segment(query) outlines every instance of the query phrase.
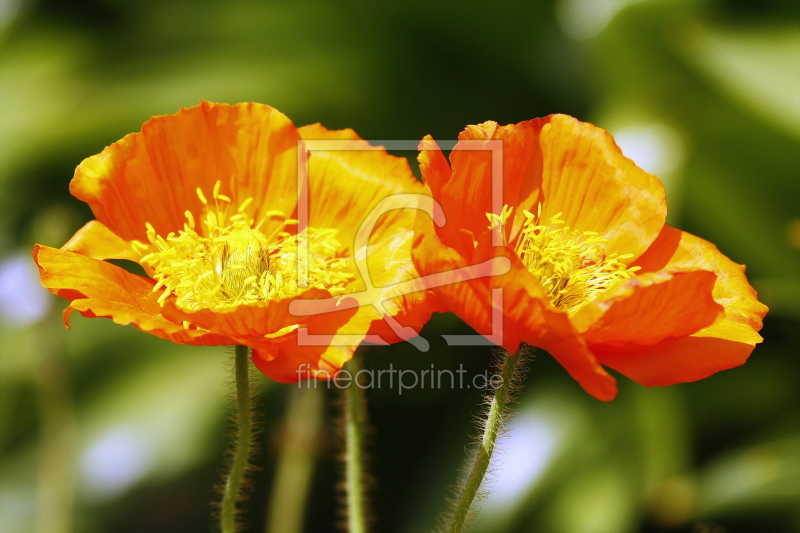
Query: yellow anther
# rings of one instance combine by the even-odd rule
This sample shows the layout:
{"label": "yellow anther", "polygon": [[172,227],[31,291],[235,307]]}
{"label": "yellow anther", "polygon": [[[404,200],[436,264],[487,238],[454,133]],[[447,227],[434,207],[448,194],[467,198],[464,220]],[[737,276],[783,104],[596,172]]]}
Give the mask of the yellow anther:
{"label": "yellow anther", "polygon": [[245,210],[253,200],[253,197],[249,197],[243,201],[240,205],[237,212],[241,213],[245,211]]}
{"label": "yellow anther", "polygon": [[221,181],[217,180],[215,183],[213,190],[213,198],[216,199],[218,198],[221,185]]}
{"label": "yellow anther", "polygon": [[[242,212],[252,201],[251,197],[241,203],[238,213],[228,217],[225,209],[209,207],[203,192],[198,188],[198,196],[207,207],[200,219],[204,227],[202,231],[196,230],[193,214],[187,210],[185,228],[177,234],[171,233],[165,238],[156,234],[151,224],[147,224],[149,246],[144,244],[137,248],[143,256],[139,261],[151,272],[156,282],[153,291],[163,290],[157,300],[162,306],[170,296],[174,294],[176,306],[190,310],[209,308],[216,309],[263,301],[282,299],[295,296],[313,286],[327,289],[333,293],[341,293],[354,276],[346,261],[337,256],[341,248],[335,237],[336,230],[308,228],[298,235],[279,231],[268,237],[259,231],[258,226]],[[300,284],[297,277],[302,261],[308,261],[309,284]],[[214,190],[214,199],[230,203],[230,199],[219,193],[219,181]],[[283,218],[283,212],[275,210],[268,213],[268,217]],[[301,255],[299,247],[301,242],[308,252]],[[297,221],[284,221],[284,226]]]}
{"label": "yellow anther", "polygon": [[[639,267],[628,268],[622,261],[634,257],[630,254],[620,256],[606,253],[604,246],[608,242],[596,232],[588,231],[579,233],[566,227],[561,212],[550,218],[547,225],[541,225],[542,205],[538,204],[536,216],[523,209],[525,220],[516,244],[515,251],[526,267],[538,280],[553,305],[571,314],[595,299],[603,292],[620,281],[633,277]],[[487,214],[491,223],[490,228],[497,226],[504,231],[506,222],[512,211],[505,206],[500,215]]]}
{"label": "yellow anther", "polygon": [[202,203],[205,205],[207,205],[207,200],[202,191],[201,188],[198,187],[196,190],[197,195]]}
{"label": "yellow anther", "polygon": [[159,304],[163,305],[166,300],[169,296],[170,292],[166,290],[164,290],[157,300]]}

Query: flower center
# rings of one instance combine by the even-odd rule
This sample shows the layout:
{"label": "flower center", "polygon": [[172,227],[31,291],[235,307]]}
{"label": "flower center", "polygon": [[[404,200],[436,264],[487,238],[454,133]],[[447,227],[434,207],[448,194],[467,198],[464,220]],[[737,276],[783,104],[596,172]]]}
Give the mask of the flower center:
{"label": "flower center", "polygon": [[[578,232],[565,226],[560,212],[544,224],[541,220],[541,203],[535,215],[523,209],[523,213],[526,218],[516,244],[515,251],[526,267],[538,280],[553,305],[571,314],[597,298],[600,294],[619,282],[633,277],[640,267],[628,267],[621,261],[630,258],[633,254],[619,255],[605,253],[607,241],[597,233],[589,231]],[[513,209],[504,206],[502,213],[498,215],[487,213],[492,229],[499,226],[504,236],[506,222]]]}
{"label": "flower center", "polygon": [[[247,198],[232,216],[227,214],[231,199],[219,193],[220,182],[216,182],[213,193],[213,206],[209,204],[201,189],[197,188],[197,195],[206,207],[202,230],[195,230],[195,221],[191,212],[186,210],[184,228],[178,234],[170,233],[165,238],[157,234],[152,225],[147,223],[147,234],[150,246],[139,244],[138,249],[150,251],[139,261],[151,269],[156,283],[153,289],[167,288],[158,300],[162,306],[171,293],[177,297],[176,305],[187,310],[216,309],[263,301],[277,300],[297,295],[311,287],[325,289],[336,295],[345,292],[344,286],[354,277],[344,258],[337,256],[341,249],[333,229],[309,228],[296,235],[285,231],[286,227],[297,224],[296,220],[286,219],[281,211],[269,211],[258,225],[244,212],[253,199]],[[269,219],[277,219],[282,223],[271,235],[260,232],[260,224]]]}

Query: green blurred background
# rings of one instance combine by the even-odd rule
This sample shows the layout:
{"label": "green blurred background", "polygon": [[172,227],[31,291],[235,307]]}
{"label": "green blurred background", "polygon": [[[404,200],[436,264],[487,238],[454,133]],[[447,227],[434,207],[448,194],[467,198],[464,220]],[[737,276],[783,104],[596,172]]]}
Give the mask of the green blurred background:
{"label": "green blurred background", "polygon": [[[668,191],[671,223],[714,242],[734,260],[747,265],[749,278],[771,310],[762,333],[765,338],[746,365],[691,384],[648,389],[621,378],[619,398],[610,404],[593,400],[545,353],[533,361],[513,424],[494,471],[493,490],[472,530],[483,533],[800,532],[800,136],[800,4],[792,0],[564,0],[540,2],[139,2],[116,0],[0,0],[0,532],[81,533],[210,532],[211,506],[227,439],[226,350],[176,346],[107,320],[75,317],[68,332],[59,318],[64,305],[39,288],[29,255],[34,242],[60,247],[92,214],[67,192],[74,167],[155,115],[173,113],[202,99],[230,103],[256,101],[276,106],[299,125],[321,121],[328,128],[352,127],[366,139],[453,139],[465,125],[490,120],[511,123],[558,112],[572,115],[612,131],[626,155],[663,179]],[[477,390],[368,390],[374,527],[379,532],[430,532],[470,442],[480,397]],[[302,515],[306,532],[334,531],[339,515],[335,391],[300,391],[259,378],[261,434],[248,516],[250,531],[291,532]],[[446,347],[440,335],[470,332],[452,315],[437,315],[423,332],[433,348],[424,354],[407,345],[362,350],[367,368],[467,368],[473,374],[491,366],[489,348]]]}

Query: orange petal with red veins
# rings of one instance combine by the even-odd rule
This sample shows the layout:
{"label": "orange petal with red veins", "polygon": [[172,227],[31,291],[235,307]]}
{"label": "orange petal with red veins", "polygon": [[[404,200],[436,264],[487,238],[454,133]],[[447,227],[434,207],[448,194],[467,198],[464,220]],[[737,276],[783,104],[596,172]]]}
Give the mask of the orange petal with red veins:
{"label": "orange petal with red veins", "polygon": [[70,185],[70,193],[89,204],[96,218],[122,239],[147,242],[145,223],[150,221],[159,235],[182,230],[187,209],[199,220],[205,208],[195,192],[199,186],[210,201],[215,182],[221,181],[221,193],[240,203],[250,196],[254,199],[247,211],[257,221],[267,210],[282,210],[289,217],[297,204],[296,148],[299,135],[287,117],[269,106],[253,103],[232,105],[203,102],[198,106],[183,109],[177,114],[154,117],[144,124],[141,132],[128,135],[80,164]]}
{"label": "orange petal with red veins", "polygon": [[632,254],[634,258],[642,254],[657,237],[664,223],[667,210],[664,189],[658,178],[642,170],[622,154],[609,132],[565,115],[553,115],[540,132],[541,149],[544,158],[541,187],[542,217],[545,221],[561,212],[566,225],[574,230],[599,232],[607,241],[606,252],[620,254]]}
{"label": "orange petal with red veins", "polygon": [[648,345],[657,343],[669,337],[684,337],[710,325],[722,314],[723,308],[712,299],[712,289],[717,278],[713,272],[699,270],[695,271],[663,271],[644,274],[619,283],[602,294],[594,301],[579,310],[571,321],[581,333],[584,340],[594,351],[597,344],[619,346],[628,343]]}
{"label": "orange petal with red veins", "polygon": [[[416,234],[413,230],[415,212],[409,210],[406,214],[410,219],[406,227],[395,227],[394,235],[386,235],[383,239],[364,250],[369,277],[373,288],[370,294],[363,294],[364,299],[371,301],[377,300],[381,309],[380,316],[374,306],[370,306],[373,311],[373,321],[369,327],[369,335],[379,335],[390,344],[406,339],[399,336],[381,315],[385,314],[391,316],[400,326],[413,329],[417,334],[427,322],[434,311],[443,312],[447,311],[435,295],[427,289],[411,259],[412,251],[412,244]],[[429,217],[419,220],[423,231],[432,233],[432,224]],[[352,284],[349,289],[359,292],[367,288],[360,280]]]}
{"label": "orange petal with red veins", "polygon": [[134,261],[138,261],[140,257],[133,249],[130,242],[122,239],[97,220],[92,220],[75,233],[71,239],[61,249],[100,260],[111,259],[122,259]]}
{"label": "orange petal with red veins", "polygon": [[181,344],[208,345],[223,345],[234,344],[229,337],[194,329],[188,329],[165,318],[157,301],[157,294],[152,292],[153,282],[143,277],[132,274],[117,266],[72,252],[36,245],[32,256],[39,267],[41,284],[58,296],[66,298],[71,302],[64,314],[66,325],[70,313],[75,310],[88,317],[107,317],[122,325],[134,324],[138,329]]}
{"label": "orange petal with red veins", "polygon": [[[465,213],[466,228],[470,230],[480,243],[489,232],[486,218],[478,216],[487,213],[499,214],[499,209],[506,205],[515,208],[513,228],[510,240],[514,239],[524,220],[522,209],[532,209],[540,197],[540,189],[542,181],[543,155],[540,145],[540,132],[550,118],[539,118],[515,124],[500,126],[492,121],[468,126],[459,135],[459,142],[450,155],[454,179],[449,191],[453,198],[453,207],[457,209],[462,205],[469,205],[474,213]],[[499,206],[493,205],[493,193],[497,192],[496,181],[501,182],[502,198]],[[494,158],[501,158],[501,174],[497,175]],[[502,151],[487,141],[501,141]],[[485,149],[473,150],[476,142]]]}
{"label": "orange petal with red veins", "polygon": [[[412,257],[415,265],[421,276],[425,278],[430,289],[447,308],[456,314],[480,334],[487,336],[492,335],[492,310],[491,289],[487,276],[474,276],[465,270],[469,266],[460,254],[440,242],[435,234],[417,232],[417,238],[414,244]],[[521,342],[518,336],[504,335],[503,347],[513,353],[517,351]]]}
{"label": "orange petal with red veins", "polygon": [[[357,300],[348,296],[326,300],[316,300],[296,301],[289,311],[298,313],[296,320],[303,324],[302,328],[295,330],[284,336],[254,344],[254,362],[263,373],[276,381],[288,383],[311,378],[330,379],[349,360],[368,332],[372,324],[381,322],[380,316],[372,306],[358,306]],[[326,310],[326,314],[306,315],[309,303],[313,303],[319,313]],[[316,370],[322,371],[321,375],[314,375]]]}

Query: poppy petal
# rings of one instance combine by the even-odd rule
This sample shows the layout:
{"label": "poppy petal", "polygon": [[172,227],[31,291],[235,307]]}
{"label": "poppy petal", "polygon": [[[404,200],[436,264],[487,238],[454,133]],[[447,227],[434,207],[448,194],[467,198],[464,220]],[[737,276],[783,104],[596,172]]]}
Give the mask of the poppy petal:
{"label": "poppy petal", "polygon": [[[615,380],[598,363],[564,313],[553,308],[546,300],[541,288],[513,252],[500,248],[493,248],[493,257],[484,255],[483,259],[502,258],[510,263],[510,270],[503,274],[485,272],[483,276],[475,278],[464,274],[465,262],[457,252],[434,241],[435,235],[428,234],[419,236],[415,244],[414,261],[421,273],[430,277],[437,287],[433,291],[449,308],[480,334],[488,336],[494,333],[497,325],[502,329],[502,347],[510,353],[516,353],[522,342],[547,350],[586,391],[602,401],[612,400],[617,392]],[[502,324],[493,324],[493,292],[496,287],[502,290]]]}
{"label": "poppy petal", "polygon": [[[491,288],[485,276],[476,277],[464,274],[468,265],[460,254],[440,242],[435,234],[417,232],[412,255],[415,266],[433,292],[448,309],[456,314],[480,334],[487,336],[492,335],[492,319]],[[521,339],[504,336],[503,347],[513,354],[518,350]]]}
{"label": "poppy petal", "polygon": [[[187,311],[176,306],[174,298],[168,298],[163,308],[163,316],[177,323],[186,321],[212,331],[238,339],[241,343],[250,345],[266,336],[274,335],[293,325],[306,325],[290,313],[289,307],[294,298],[287,298],[276,301],[265,301],[239,305],[234,307],[212,309],[208,308],[195,311]],[[327,299],[332,296],[328,291],[313,288],[304,292],[299,298],[311,298]],[[348,319],[344,318],[337,323],[344,323]]]}
{"label": "poppy petal", "polygon": [[569,319],[567,313],[556,309],[550,304],[538,283],[514,253],[506,250],[506,257],[511,261],[512,267],[508,273],[490,278],[493,287],[503,287],[503,304],[505,321],[503,325],[504,336],[510,332],[529,345],[542,348],[552,355],[587,392],[599,400],[608,401],[613,400],[617,393],[616,381],[598,362]]}
{"label": "poppy petal", "polygon": [[[437,228],[437,232],[444,243],[468,257],[474,248],[474,242],[483,242],[489,231],[485,214],[495,212],[493,204],[493,193],[499,184],[502,191],[502,205],[517,207],[525,201],[523,208],[535,203],[541,182],[542,154],[539,148],[539,132],[546,119],[536,119],[513,125],[501,126],[491,121],[468,127],[459,135],[459,142],[450,154],[452,172],[432,138],[427,135],[420,144],[421,153],[419,157],[423,178],[449,219],[443,228]],[[501,172],[496,172],[495,158],[502,158]]]}
{"label": "poppy petal", "polygon": [[61,249],[100,260],[111,259],[122,259],[134,261],[138,261],[140,257],[131,246],[130,242],[124,240],[110,230],[103,224],[96,220],[92,220],[75,233],[71,239]]}
{"label": "poppy petal", "polygon": [[748,327],[754,332],[751,338],[758,338],[760,343],[760,336],[756,334],[762,328],[762,320],[768,310],[766,306],[759,302],[755,290],[750,286],[744,273],[745,267],[734,262],[724,255],[711,243],[688,233],[665,225],[658,238],[642,257],[634,264],[642,267],[642,272],[650,272],[665,269],[704,269],[716,273],[717,279],[713,292],[714,299],[725,308],[724,320],[738,323]]}
{"label": "poppy petal", "polygon": [[[398,336],[385,319],[384,315],[392,316],[394,321],[404,327],[413,329],[417,334],[430,318],[434,311],[443,312],[447,311],[435,295],[427,289],[411,259],[413,241],[416,234],[409,228],[396,227],[394,235],[384,237],[381,241],[370,246],[362,252],[366,255],[367,263],[373,294],[363,295],[371,301],[378,301],[381,308],[380,314],[376,309],[368,334],[378,335],[389,343],[394,343],[404,339]],[[426,232],[432,232],[432,225],[428,217],[427,224],[423,218],[421,224]],[[361,281],[353,285],[361,289]],[[409,216],[414,217],[416,213],[410,212]],[[414,223],[413,217],[409,226]]]}
{"label": "poppy petal", "polygon": [[[441,204],[448,201],[442,193],[442,188],[451,180],[452,172],[450,166],[438,145],[430,135],[426,135],[419,144],[418,160],[425,185],[430,191],[433,198]],[[462,210],[454,210],[451,217],[447,217],[443,226],[434,226],[434,231],[442,242],[453,248],[459,249],[463,254],[471,254],[473,249],[473,236],[462,231],[459,214]]]}
{"label": "poppy petal", "polygon": [[574,230],[599,232],[607,241],[606,252],[620,254],[632,254],[634,258],[640,256],[657,237],[665,221],[667,209],[664,189],[658,178],[642,170],[624,156],[610,134],[602,129],[565,115],[553,115],[541,131],[541,148],[544,159],[542,175],[542,219],[547,220],[561,212],[566,225]]}
{"label": "poppy petal", "polygon": [[311,379],[333,379],[337,373],[352,356],[357,346],[332,346],[322,343],[318,345],[299,345],[298,332],[293,332],[276,342],[261,344],[253,349],[252,358],[257,368],[269,378],[280,383],[291,383]]}
{"label": "poppy petal", "polygon": [[629,343],[649,345],[654,344],[668,337],[684,337],[710,325],[722,314],[724,308],[712,299],[712,290],[717,277],[713,272],[699,270],[695,271],[663,271],[644,274],[624,281],[609,289],[592,302],[581,309],[571,320],[582,335],[583,339],[594,350],[596,345],[603,344],[617,346]]}
{"label": "poppy petal", "polygon": [[223,195],[243,200],[251,196],[254,200],[247,211],[258,222],[261,211],[282,210],[287,216],[293,212],[297,202],[296,151],[299,135],[287,117],[269,106],[254,103],[231,105],[202,102],[199,106],[183,109],[178,114],[154,117],[144,124],[141,132],[128,135],[96,155],[85,159],[77,168],[69,189],[73,195],[89,204],[96,218],[122,239],[147,242],[145,223],[150,222],[160,236],[179,231],[185,222],[184,212],[188,210],[199,217],[205,209],[195,190],[199,187],[208,196],[219,179]]}
{"label": "poppy petal", "polygon": [[152,292],[153,282],[143,277],[132,274],[117,266],[72,252],[36,245],[33,256],[39,268],[42,285],[58,296],[66,298],[71,302],[64,314],[66,325],[70,313],[75,310],[88,317],[107,317],[122,325],[132,324],[141,330],[180,344],[209,345],[226,345],[234,343],[228,337],[196,329],[188,329],[165,318],[157,301],[157,294]]}
{"label": "poppy petal", "polygon": [[[360,333],[380,334],[388,343],[401,340],[383,318],[383,313],[392,316],[402,325],[418,332],[438,305],[416,280],[419,276],[411,259],[412,230],[418,213],[419,201],[415,195],[428,195],[428,189],[415,179],[405,159],[389,155],[384,148],[372,146],[351,130],[329,130],[318,124],[303,127],[298,130],[304,140],[338,140],[331,150],[312,151],[309,160],[309,226],[337,228],[337,238],[346,249],[352,250],[359,263],[367,266],[347,288],[347,292],[361,301],[382,302],[380,314],[372,305],[360,305],[357,317],[347,326],[351,331],[366,326]],[[381,214],[370,234],[361,242],[357,242],[359,232],[369,229],[364,224],[379,204],[388,199],[399,199],[403,195],[411,195],[397,205],[404,206]],[[424,215],[420,231],[432,231],[432,221],[428,215]]]}
{"label": "poppy petal", "polygon": [[677,339],[671,338],[651,346],[639,346],[629,350],[617,350],[606,353],[597,350],[596,355],[601,363],[646,386],[663,386],[700,380],[720,371],[743,365],[753,350],[755,343],[760,342],[760,337],[748,327],[732,321],[721,320],[711,326],[692,335]]}
{"label": "poppy petal", "polygon": [[[337,229],[337,240],[347,249],[353,251],[357,233],[374,209],[386,198],[401,194],[422,194],[426,192],[422,184],[415,179],[405,158],[389,155],[383,147],[373,146],[363,140],[352,130],[329,130],[319,124],[301,127],[298,131],[304,141],[322,140],[337,141],[330,149],[310,151],[308,161],[309,201],[308,210],[309,216],[308,225],[312,227]],[[382,240],[385,232],[394,233],[397,227],[409,228],[415,215],[414,209],[397,209],[388,212],[379,219],[370,237],[370,243]]]}
{"label": "poppy petal", "polygon": [[744,274],[744,267],[735,263],[719,252],[713,244],[683,231],[666,226],[651,247],[636,263],[645,273],[666,268],[705,269],[713,272],[718,276],[712,292],[714,300],[724,308],[724,313],[711,325],[685,338],[667,339],[651,346],[628,346],[605,353],[598,350],[596,355],[602,363],[647,386],[662,386],[702,379],[720,371],[735,367],[744,363],[762,338],[758,333],[767,308],[757,300],[756,293],[748,283]]}

